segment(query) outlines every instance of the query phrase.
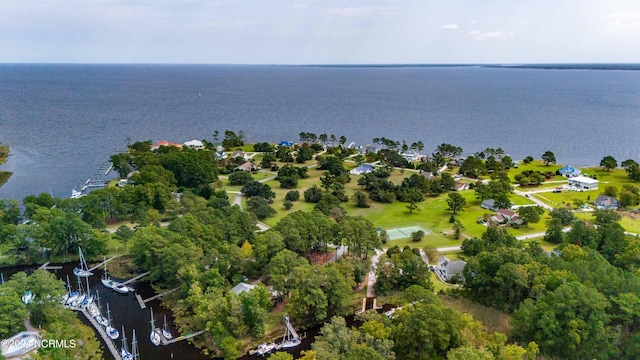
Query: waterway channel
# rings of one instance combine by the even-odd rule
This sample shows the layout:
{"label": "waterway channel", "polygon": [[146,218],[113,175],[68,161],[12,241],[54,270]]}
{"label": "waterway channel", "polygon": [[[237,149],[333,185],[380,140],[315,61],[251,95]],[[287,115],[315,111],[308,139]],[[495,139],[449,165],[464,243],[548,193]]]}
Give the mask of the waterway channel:
{"label": "waterway channel", "polygon": [[[124,326],[130,348],[132,331],[135,327],[139,352],[141,360],[150,359],[158,360],[171,359],[199,360],[212,359],[212,357],[205,355],[186,340],[177,342],[166,346],[155,346],[150,342],[149,337],[151,331],[150,316],[150,308],[153,308],[156,327],[162,327],[165,315],[167,319],[167,329],[176,337],[178,333],[173,323],[173,317],[171,311],[162,307],[159,298],[146,303],[147,309],[141,309],[134,294],[139,294],[144,300],[156,295],[148,282],[144,281],[128,284],[135,289],[135,293],[120,294],[103,286],[100,282],[102,269],[94,270],[94,275],[89,278],[89,286],[93,293],[98,290],[103,313],[106,317],[106,304],[109,303],[113,326],[120,330]],[[297,359],[301,351],[310,349],[315,337],[319,334],[320,326],[304,330],[299,330],[299,334],[304,337],[300,345],[287,351]],[[69,275],[72,287],[76,287],[76,278],[72,275],[73,268],[77,266],[76,261],[62,264],[49,264],[63,267],[58,270],[51,270],[64,282]],[[29,274],[36,270],[39,266],[17,266],[0,268],[2,274],[5,280],[9,280],[12,275],[20,271],[24,271]],[[102,348],[105,359],[113,359],[104,342]],[[256,355],[252,356],[247,354],[239,358],[244,360],[264,358]],[[354,316],[346,317],[348,327],[354,325]],[[92,326],[84,317],[78,314],[79,319],[87,326]],[[121,342],[119,338],[115,344],[120,349]],[[96,333],[96,337],[102,342],[101,338]]]}

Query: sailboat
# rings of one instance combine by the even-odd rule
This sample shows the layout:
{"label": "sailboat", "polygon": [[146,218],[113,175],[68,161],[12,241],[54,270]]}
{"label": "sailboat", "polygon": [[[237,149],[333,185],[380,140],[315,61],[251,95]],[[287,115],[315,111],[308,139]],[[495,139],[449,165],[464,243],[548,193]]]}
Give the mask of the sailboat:
{"label": "sailboat", "polygon": [[152,343],[156,346],[160,345],[161,340],[160,336],[159,331],[155,326],[155,322],[153,314],[153,310],[151,307],[151,330],[150,339]]}
{"label": "sailboat", "polygon": [[67,292],[68,293],[63,296],[64,305],[67,307],[71,306],[78,298],[81,294],[77,291],[72,291],[68,275],[67,277]]}
{"label": "sailboat", "polygon": [[131,353],[132,351],[132,356],[133,360],[134,360],[138,359],[139,355],[138,351],[137,342],[136,336],[135,329],[133,329],[132,340],[132,348]]}
{"label": "sailboat", "polygon": [[79,307],[81,303],[85,300],[86,295],[83,290],[81,281],[79,277],[77,277],[77,284],[78,288],[77,292],[77,296],[73,301],[69,301],[68,304],[70,307],[75,308]]}
{"label": "sailboat", "polygon": [[119,333],[116,329],[111,326],[111,317],[110,312],[109,305],[107,302],[107,320],[108,324],[105,329],[109,337],[114,340],[118,338],[119,337]]}
{"label": "sailboat", "polygon": [[114,290],[119,293],[123,293],[124,294],[129,292],[129,288],[125,285],[112,279],[108,274],[107,271],[107,264],[105,259],[104,266],[104,271],[103,276],[101,279],[102,284],[106,287]]}
{"label": "sailboat", "polygon": [[108,321],[101,314],[101,307],[99,294],[97,290],[96,291],[96,295],[97,307],[94,303],[93,305],[97,310],[97,314],[94,315],[92,312],[92,315],[95,319],[100,325],[105,327],[109,325]]}
{"label": "sailboat", "polygon": [[164,317],[164,324],[162,330],[162,334],[167,340],[171,340],[173,338],[172,334],[168,331],[167,327],[166,314]]}
{"label": "sailboat", "polygon": [[89,270],[84,257],[82,251],[80,247],[78,247],[80,260],[80,264],[79,262],[80,267],[78,268],[74,268],[73,272],[75,276],[82,277],[87,277],[93,275],[93,273]]}
{"label": "sailboat", "polygon": [[127,347],[126,338],[126,334],[124,328],[124,326],[122,326],[122,346],[120,352],[121,356],[123,360],[132,360],[133,358],[132,354],[128,351]]}
{"label": "sailboat", "polygon": [[27,290],[22,296],[22,302],[26,305],[32,302],[35,296],[30,290]]}
{"label": "sailboat", "polygon": [[93,303],[94,298],[90,291],[90,285],[89,287],[88,277],[84,279],[86,279],[86,292],[84,300],[81,302],[80,306],[81,308],[85,308]]}

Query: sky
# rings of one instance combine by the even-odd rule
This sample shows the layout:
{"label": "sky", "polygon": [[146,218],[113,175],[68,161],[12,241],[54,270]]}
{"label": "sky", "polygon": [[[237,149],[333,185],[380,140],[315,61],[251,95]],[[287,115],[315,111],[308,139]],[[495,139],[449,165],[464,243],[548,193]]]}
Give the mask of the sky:
{"label": "sky", "polygon": [[0,63],[157,63],[252,64],[465,64],[490,63],[510,64],[535,63],[640,63],[640,1],[636,0],[234,0],[0,0]]}

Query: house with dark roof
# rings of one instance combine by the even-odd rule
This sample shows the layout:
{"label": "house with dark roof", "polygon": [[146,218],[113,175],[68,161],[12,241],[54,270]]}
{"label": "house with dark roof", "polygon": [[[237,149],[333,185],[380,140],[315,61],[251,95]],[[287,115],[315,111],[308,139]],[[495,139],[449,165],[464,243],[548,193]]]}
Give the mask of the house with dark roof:
{"label": "house with dark roof", "polygon": [[358,175],[367,174],[372,172],[375,170],[372,164],[361,164],[355,168],[350,171],[350,174],[354,175]]}
{"label": "house with dark roof", "polygon": [[499,210],[495,207],[495,200],[493,199],[489,199],[482,201],[481,206],[481,208],[483,208],[489,210],[495,211]]}
{"label": "house with dark roof", "polygon": [[601,194],[595,199],[594,204],[598,209],[617,209],[620,207],[620,203],[616,198],[602,194]]}
{"label": "house with dark roof", "polygon": [[450,261],[447,257],[443,255],[437,261],[437,266],[436,270],[440,276],[447,281],[449,281],[455,276],[462,277],[462,272],[466,264],[466,262],[462,260],[458,260]]}

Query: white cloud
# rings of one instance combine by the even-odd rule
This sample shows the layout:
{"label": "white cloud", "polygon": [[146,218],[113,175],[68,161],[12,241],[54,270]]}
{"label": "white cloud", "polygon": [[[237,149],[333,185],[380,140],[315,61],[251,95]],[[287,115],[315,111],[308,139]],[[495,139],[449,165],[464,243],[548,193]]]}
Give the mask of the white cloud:
{"label": "white cloud", "polygon": [[622,12],[605,16],[607,24],[610,28],[619,29],[631,29],[640,28],[640,12]]}
{"label": "white cloud", "polygon": [[477,40],[494,39],[498,39],[502,38],[513,37],[513,33],[500,31],[493,31],[483,32],[476,30],[471,30],[473,31],[469,31],[469,35],[473,37],[473,38]]}
{"label": "white cloud", "polygon": [[445,24],[447,25],[442,25],[441,28],[444,29],[450,29],[454,30],[459,28],[460,27],[456,24]]}
{"label": "white cloud", "polygon": [[399,13],[395,7],[371,7],[367,6],[361,7],[317,7],[305,4],[294,4],[293,7],[297,9],[315,10],[324,14],[329,15],[349,17],[366,17],[383,16],[398,15]]}

